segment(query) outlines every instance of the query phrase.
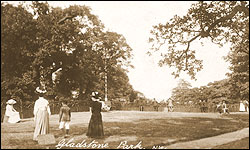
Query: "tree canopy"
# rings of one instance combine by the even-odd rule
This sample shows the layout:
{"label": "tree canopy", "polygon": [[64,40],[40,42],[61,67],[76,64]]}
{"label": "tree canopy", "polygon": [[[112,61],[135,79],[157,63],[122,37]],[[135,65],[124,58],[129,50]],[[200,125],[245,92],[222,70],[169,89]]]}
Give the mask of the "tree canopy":
{"label": "tree canopy", "polygon": [[193,4],[186,15],[182,17],[176,15],[165,24],[155,25],[151,31],[151,36],[148,41],[152,44],[152,49],[148,52],[151,53],[154,51],[159,51],[162,45],[167,45],[167,49],[162,51],[162,58],[159,62],[160,65],[164,65],[173,66],[176,68],[175,75],[178,76],[181,71],[188,71],[187,73],[193,78],[195,78],[195,72],[202,70],[202,61],[196,59],[195,54],[195,50],[193,50],[191,44],[194,40],[199,39],[205,38],[211,41],[216,44],[222,45],[226,42],[231,42],[233,48],[243,42],[246,49],[242,49],[238,50],[244,53],[249,54],[249,48],[248,50],[247,45],[249,30],[249,3],[245,1],[217,1],[205,2],[201,1]]}
{"label": "tree canopy", "polygon": [[[196,50],[192,48],[192,43],[196,40],[200,40],[202,45],[202,40],[209,40],[220,46],[228,42],[232,45],[226,60],[231,63],[230,70],[231,68],[232,73],[227,73],[231,80],[232,88],[239,90],[234,93],[244,99],[249,99],[249,25],[249,1],[200,1],[193,4],[186,15],[181,17],[176,15],[165,24],[160,24],[153,26],[149,40],[152,45],[151,49],[147,52],[150,56],[155,52],[160,52],[162,57],[159,61],[160,66],[166,65],[170,67],[174,67],[175,69],[172,74],[178,77],[182,71],[186,72],[192,79],[196,79],[196,73],[202,69],[202,60],[197,59],[195,55]],[[162,48],[163,44],[167,49]]]}
{"label": "tree canopy", "polygon": [[197,104],[199,101],[200,100],[205,100],[209,103],[218,103],[224,100],[225,100],[231,103],[237,103],[239,102],[239,98],[235,98],[233,94],[233,92],[231,92],[230,80],[228,79],[223,79],[223,80],[211,82],[206,85],[200,87],[196,87],[192,88],[188,82],[184,80],[180,80],[180,81],[176,88],[173,89],[171,98],[178,102],[183,103],[191,101]]}
{"label": "tree canopy", "polygon": [[[103,81],[105,72],[108,73],[110,93],[111,98],[117,96],[127,96],[133,90],[126,74],[126,68],[131,67],[130,61],[132,58],[131,49],[123,35],[114,32],[106,31],[105,27],[98,18],[97,16],[92,14],[90,8],[86,6],[82,6],[74,5],[64,9],[57,7],[51,7],[48,3],[35,1],[27,9],[22,3],[16,7],[10,4],[1,3],[1,37],[2,41],[1,48],[1,87],[2,97],[7,98],[14,95],[20,99],[30,101],[34,100],[34,92],[36,87],[40,85],[41,80],[45,83],[47,90],[47,96],[54,97],[61,94],[67,97],[71,97],[71,91],[75,90],[79,91],[80,97],[84,98],[88,97],[92,91],[104,91]],[[52,73],[59,69],[60,70],[57,82],[53,83],[52,77]],[[126,93],[126,95],[121,94],[114,95],[114,93],[122,93]],[[117,84],[121,84],[119,88]]]}

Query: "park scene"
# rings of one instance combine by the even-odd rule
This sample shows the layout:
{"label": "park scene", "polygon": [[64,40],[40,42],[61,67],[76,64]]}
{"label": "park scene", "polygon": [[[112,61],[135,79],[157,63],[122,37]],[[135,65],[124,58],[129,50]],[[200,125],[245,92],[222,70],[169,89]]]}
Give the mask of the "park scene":
{"label": "park scene", "polygon": [[76,1],[28,1],[1,1],[1,149],[249,149],[249,1],[156,1],[119,1],[115,2],[107,1]]}

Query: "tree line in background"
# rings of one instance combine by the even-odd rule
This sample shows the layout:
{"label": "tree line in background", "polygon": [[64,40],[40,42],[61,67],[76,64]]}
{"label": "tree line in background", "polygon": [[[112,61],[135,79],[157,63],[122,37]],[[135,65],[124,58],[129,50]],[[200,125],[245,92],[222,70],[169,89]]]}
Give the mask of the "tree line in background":
{"label": "tree line in background", "polygon": [[219,102],[226,101],[226,103],[230,103],[232,104],[237,103],[241,100],[245,100],[240,97],[236,96],[234,92],[230,91],[233,89],[231,82],[230,84],[231,79],[225,79],[218,81],[208,83],[206,86],[196,87],[192,88],[191,84],[185,80],[181,79],[179,82],[177,87],[172,90],[172,94],[171,98],[176,102],[174,103],[178,102],[181,104],[186,104],[190,103],[194,104],[198,104],[200,100],[204,100],[209,103],[211,103],[218,104]]}
{"label": "tree line in background", "polygon": [[[114,32],[106,31],[104,26],[97,16],[93,15],[89,7],[76,5],[63,9],[58,7],[54,8],[50,6],[47,2],[38,2],[36,1],[29,5],[20,4],[17,6],[5,3],[1,3],[1,107],[12,95],[22,105],[36,101],[35,89],[39,86],[41,82],[45,84],[47,92],[46,96],[52,100],[63,98],[72,100],[72,91],[78,92],[78,99],[83,101],[88,100],[92,91],[98,91],[103,98],[104,96],[104,84],[105,73],[108,73],[108,99],[125,98],[133,100],[133,96],[135,92],[129,82],[127,71],[128,67],[133,67],[130,62],[132,56],[130,47],[123,36]],[[55,82],[52,78],[53,72],[60,70],[57,74]]]}
{"label": "tree line in background", "polygon": [[[186,89],[181,90],[180,93],[178,87],[173,93],[175,97],[189,98],[194,97],[203,97],[207,99],[216,99],[224,97],[231,101],[249,100],[249,1],[200,1],[194,3],[188,11],[187,14],[181,17],[176,15],[166,23],[153,26],[149,40],[152,45],[151,49],[147,53],[152,56],[154,53],[158,53],[163,57],[159,62],[160,66],[166,65],[170,67],[174,67],[175,71],[172,73],[175,77],[179,77],[180,73],[184,71],[194,80],[196,73],[202,69],[202,60],[197,59],[195,55],[196,50],[192,49],[192,45],[195,40],[200,40],[201,44],[209,40],[218,45],[221,46],[226,43],[230,43],[231,45],[228,55],[225,60],[231,63],[230,68],[231,72],[227,74],[229,78],[224,80],[215,82],[207,85],[200,88]],[[202,91],[203,95],[198,94]]]}

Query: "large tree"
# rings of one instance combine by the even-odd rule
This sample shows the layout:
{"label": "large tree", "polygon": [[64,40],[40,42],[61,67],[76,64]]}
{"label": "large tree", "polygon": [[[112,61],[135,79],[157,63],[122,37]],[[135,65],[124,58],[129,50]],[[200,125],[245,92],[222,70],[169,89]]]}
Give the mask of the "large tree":
{"label": "large tree", "polygon": [[[41,80],[45,83],[47,90],[47,95],[53,97],[59,94],[70,98],[72,89],[80,91],[80,97],[84,98],[88,97],[93,90],[101,91],[105,88],[100,85],[105,72],[112,78],[122,79],[116,73],[111,73],[113,67],[119,70],[120,66],[130,67],[131,49],[123,36],[114,32],[108,32],[97,16],[93,15],[90,8],[85,6],[79,6],[75,5],[64,9],[60,8],[54,8],[43,2],[32,2],[28,9],[33,11],[29,11],[21,4],[16,7],[9,4],[1,3],[1,69],[1,96],[6,101],[12,94],[18,97],[22,100],[34,100],[33,96],[36,87],[40,85]],[[57,81],[53,82],[52,77],[52,73],[59,69],[60,71]],[[130,86],[127,79],[120,82],[124,86]],[[115,91],[119,91],[116,86]],[[119,71],[125,73],[125,70]]]}
{"label": "large tree", "polygon": [[33,19],[33,15],[25,10],[22,6],[14,7],[8,4],[6,5],[1,2],[1,101],[2,105],[10,96],[16,96],[15,99],[19,101],[22,106],[22,99],[32,99],[36,83],[33,77],[33,73],[34,74],[31,62],[33,62],[35,58],[35,54],[38,50],[38,46],[36,42],[36,35],[33,33],[37,31],[36,25],[36,21]]}
{"label": "large tree", "polygon": [[[181,17],[176,15],[165,24],[160,24],[153,27],[149,41],[152,45],[151,50],[147,53],[152,54],[152,52],[159,51],[161,54],[162,58],[159,62],[160,65],[167,65],[171,67],[175,67],[176,69],[173,73],[177,78],[182,71],[186,71],[194,80],[196,73],[202,69],[202,60],[198,60],[195,56],[196,49],[192,49],[192,44],[195,40],[199,40],[203,39],[212,41],[212,42],[221,46],[228,41],[231,45],[230,55],[226,58],[231,64],[232,73],[230,75],[236,87],[241,87],[240,95],[244,97],[249,94],[249,20],[249,1],[208,1],[210,2],[201,1],[193,4],[186,15]],[[167,49],[161,49],[162,45],[166,45]]]}

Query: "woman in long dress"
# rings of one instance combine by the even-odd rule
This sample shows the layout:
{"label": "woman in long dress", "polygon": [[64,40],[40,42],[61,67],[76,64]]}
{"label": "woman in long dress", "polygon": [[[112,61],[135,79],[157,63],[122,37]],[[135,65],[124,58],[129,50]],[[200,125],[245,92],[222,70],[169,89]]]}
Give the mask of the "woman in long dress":
{"label": "woman in long dress", "polygon": [[5,116],[4,120],[5,124],[6,122],[11,123],[16,123],[20,122],[21,119],[20,118],[19,112],[16,111],[13,106],[16,102],[14,99],[11,99],[7,101]]}
{"label": "woman in long dress", "polygon": [[36,101],[34,107],[34,112],[35,129],[34,133],[33,140],[37,141],[38,139],[38,135],[42,135],[50,133],[49,132],[49,115],[51,114],[50,110],[49,103],[43,96],[46,91],[45,90],[43,91],[38,89],[37,92],[39,93],[39,97]]}
{"label": "woman in long dress", "polygon": [[92,100],[90,105],[92,114],[91,117],[88,128],[87,136],[93,138],[103,138],[104,136],[103,125],[101,111],[102,107],[102,103],[101,103],[97,92],[93,92],[92,95]]}
{"label": "woman in long dress", "polygon": [[245,110],[245,106],[243,102],[244,101],[240,101],[240,110],[238,111],[243,112],[247,111]]}

